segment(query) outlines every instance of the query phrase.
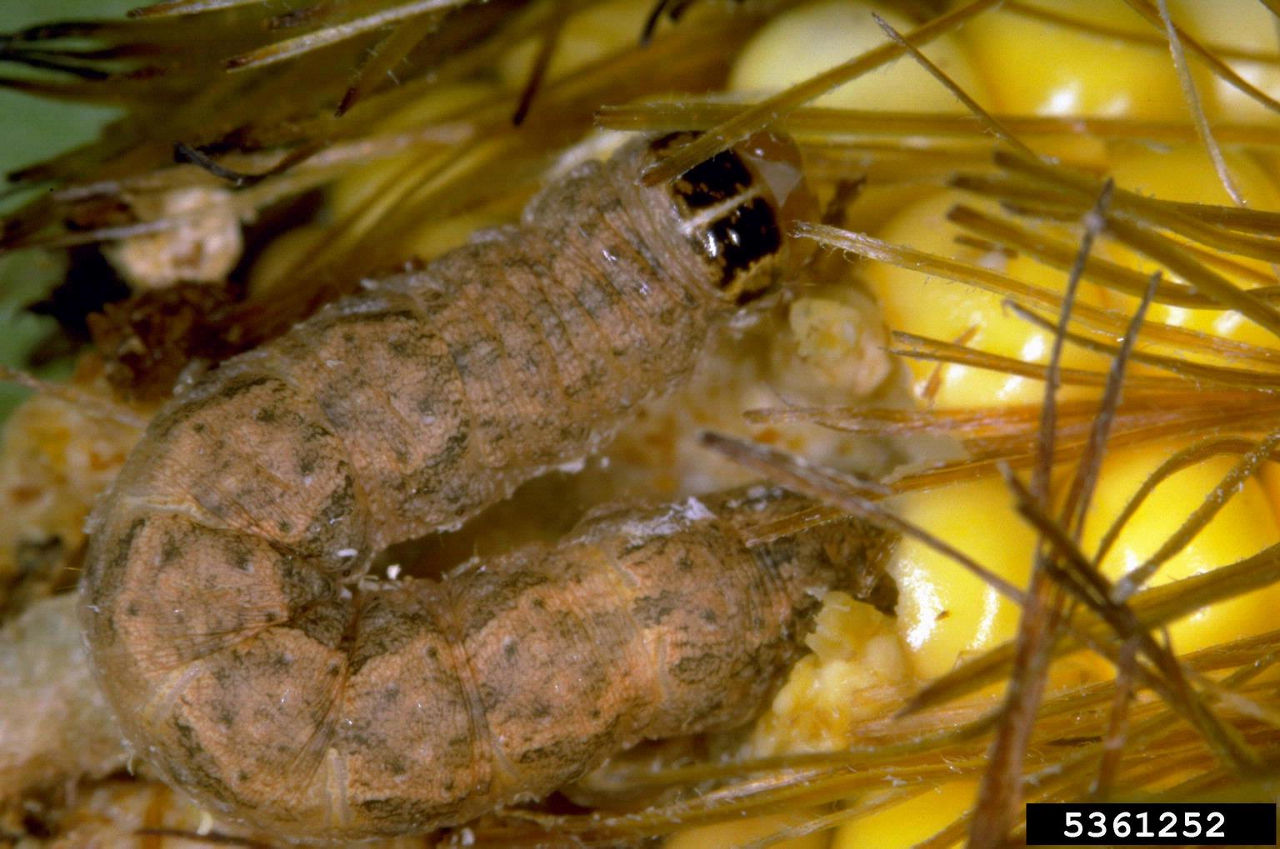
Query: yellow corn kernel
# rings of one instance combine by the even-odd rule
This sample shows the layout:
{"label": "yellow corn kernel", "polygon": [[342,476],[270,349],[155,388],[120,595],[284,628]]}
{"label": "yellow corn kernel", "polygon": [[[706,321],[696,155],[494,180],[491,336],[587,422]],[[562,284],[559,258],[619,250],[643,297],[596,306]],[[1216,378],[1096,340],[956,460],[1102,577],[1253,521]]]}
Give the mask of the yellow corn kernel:
{"label": "yellow corn kernel", "polygon": [[[1252,0],[1173,0],[1170,5],[1173,18],[1193,37],[1212,49],[1228,47],[1255,51],[1263,55],[1275,55],[1278,48],[1275,17],[1263,4]],[[1195,76],[1203,107],[1210,119],[1237,122],[1262,122],[1274,124],[1280,121],[1280,115],[1215,75],[1206,73]],[[1238,74],[1272,98],[1280,97],[1280,66],[1272,63],[1235,59],[1228,62]]]}
{"label": "yellow corn kernel", "polygon": [[[389,189],[411,183],[415,176],[433,165],[434,156],[424,154],[422,149],[413,149],[404,154],[377,160],[349,172],[331,188],[329,199],[333,217],[338,220],[360,212],[367,215],[379,215],[385,208],[397,203],[400,197]],[[471,83],[430,89],[420,97],[380,121],[374,131],[379,134],[396,134],[431,125],[461,114],[468,108],[494,96],[499,90],[491,85]]]}
{"label": "yellow corn kernel", "polygon": [[[1028,362],[1047,363],[1053,345],[1052,333],[1036,328],[1007,310],[999,295],[888,264],[871,263],[861,273],[881,305],[885,321],[891,328],[952,343],[966,337],[970,347]],[[945,192],[911,206],[892,218],[877,235],[884,239],[994,270],[1020,281],[1058,292],[1065,291],[1067,273],[1037,264],[1028,258],[959,245],[954,240],[961,231],[944,218],[955,203],[983,206],[960,192]],[[909,359],[908,364],[916,379],[917,392],[923,392],[930,378],[940,369],[940,385],[932,403],[943,409],[1037,402],[1043,397],[1044,383],[1036,379],[961,365]],[[1064,350],[1063,366],[1105,368],[1107,363],[1098,356],[1068,345]],[[1082,282],[1077,297],[1080,302],[1100,304],[1104,296],[1096,287]]]}
{"label": "yellow corn kernel", "polygon": [[[782,14],[765,26],[739,55],[730,79],[730,90],[774,92],[833,67],[887,41],[886,36],[871,16],[874,11],[903,34],[914,28],[913,23],[900,13],[879,4],[856,0],[825,0]],[[907,56],[845,85],[814,101],[813,105],[854,109],[935,112],[964,112],[964,108],[947,90]],[[946,35],[924,48],[928,56],[971,95],[982,98],[984,89],[961,38]]]}
{"label": "yellow corn kernel", "polygon": [[[812,817],[806,812],[799,812],[790,816],[779,815],[759,817],[699,827],[680,832],[668,839],[665,844],[666,849],[734,849],[769,836],[786,828],[802,826]],[[826,849],[829,839],[827,833],[816,833],[768,844],[779,849]]]}
{"label": "yellow corn kernel", "polygon": [[[1168,47],[1161,44],[1140,45],[1112,36],[1084,32],[1014,11],[1004,9],[978,16],[963,28],[990,92],[994,109],[1003,113],[1053,115],[1092,115],[1149,119],[1184,119],[1187,114],[1178,80],[1169,59]],[[1125,5],[1111,0],[1036,0],[1029,5],[1124,32],[1159,33]]]}
{"label": "yellow corn kernel", "polygon": [[287,285],[290,272],[301,265],[307,255],[324,241],[329,231],[326,227],[315,225],[304,225],[292,229],[273,239],[257,258],[249,272],[248,285],[249,296],[256,299],[267,295],[283,284]]}
{"label": "yellow corn kernel", "polygon": [[913,846],[925,840],[949,825],[971,807],[976,797],[977,782],[962,780],[929,787],[917,795],[846,823],[836,830],[830,849],[865,849],[871,847],[890,849]]}
{"label": "yellow corn kernel", "polygon": [[[1201,573],[1241,560],[1280,540],[1280,533],[1263,486],[1251,479],[1237,490],[1216,517],[1179,553],[1163,565],[1148,584],[1154,586]],[[1103,561],[1103,572],[1114,581],[1141,563],[1178,529],[1234,464],[1234,458],[1224,456],[1202,461],[1178,472],[1160,484],[1137,511]],[[1275,611],[1280,608],[1280,585],[1273,586],[1201,609],[1170,626],[1173,648],[1180,653],[1275,629]],[[1139,487],[1162,462],[1182,446],[1176,443],[1158,443],[1113,453],[1105,460],[1082,539],[1085,554],[1094,554],[1103,535]]]}
{"label": "yellow corn kernel", "polygon": [[[1230,206],[1234,204],[1220,180],[1204,147],[1196,144],[1157,149],[1134,143],[1113,143],[1110,157],[1111,173],[1121,187],[1146,195],[1173,201],[1212,204]],[[1280,206],[1280,194],[1265,171],[1248,156],[1230,149],[1223,149],[1223,155],[1227,166],[1247,205],[1256,209],[1269,209]]]}
{"label": "yellow corn kernel", "polygon": [[[903,538],[898,545],[888,569],[898,585],[897,625],[899,636],[917,677],[930,680],[953,669],[959,657],[999,644],[1015,636],[1019,615],[1018,607],[960,565],[917,540]],[[901,515],[967,554],[971,558],[1018,587],[1025,586],[1036,542],[1032,528],[1012,514],[1012,497],[1003,481],[995,476],[973,481],[903,496],[898,502]]]}
{"label": "yellow corn kernel", "polygon": [[884,703],[896,692],[904,699],[912,682],[906,659],[897,638],[893,619],[841,592],[829,592],[825,598],[813,632],[805,641],[813,652],[795,665],[768,712],[755,724],[750,747],[752,754],[760,757],[787,753],[840,750],[854,741],[853,723],[882,715]]}
{"label": "yellow corn kernel", "polygon": [[[898,630],[918,676],[931,678],[947,672],[964,653],[986,649],[1013,637],[1017,625],[1018,609],[977,578],[917,541],[900,542],[890,568],[899,585]],[[1024,587],[1034,549],[1034,533],[1012,513],[1009,493],[1000,479],[988,478],[902,498],[901,513],[1017,586]],[[1148,585],[1156,586],[1241,560],[1280,540],[1280,532],[1265,488],[1250,480],[1234,495],[1214,520],[1157,572]],[[1130,521],[1102,563],[1103,572],[1114,581],[1142,562],[1187,519],[1232,465],[1232,458],[1220,457],[1180,471],[1156,488]],[[1280,603],[1280,585],[1204,608],[1170,627],[1174,648],[1182,653],[1272,629],[1273,612]],[[1103,534],[1141,484],[1180,445],[1159,444],[1112,453],[1104,463],[1081,544],[1088,555],[1095,552]],[[1106,663],[1085,658],[1071,668],[1063,667],[1058,680],[1111,674]]]}
{"label": "yellow corn kernel", "polygon": [[[504,217],[489,209],[451,216],[446,219],[426,222],[421,226],[408,232],[403,239],[405,255],[427,261],[466,243],[487,228],[492,228],[503,222]],[[514,209],[507,220],[513,220],[519,212]]]}
{"label": "yellow corn kernel", "polygon": [[[1000,114],[1089,115],[1143,119],[1183,119],[1187,115],[1176,74],[1171,65],[1167,48],[1160,44],[1137,45],[1116,35],[1088,33],[1010,9],[1001,9],[970,21],[963,28],[991,97],[982,104]],[[1157,31],[1122,3],[1110,0],[1036,0],[1028,5],[1078,20],[1084,20],[1119,33],[1151,36]],[[1076,134],[1069,136],[1029,137],[1022,140],[1039,153],[1095,167],[1105,163],[1105,144],[1100,138]]]}
{"label": "yellow corn kernel", "polygon": [[[1113,145],[1110,170],[1119,186],[1146,195],[1174,201],[1234,206],[1204,149],[1197,144],[1156,151],[1143,145]],[[1261,346],[1274,347],[1280,344],[1273,334],[1235,311],[1195,309],[1156,303],[1148,311],[1148,320],[1183,327]],[[1257,162],[1243,154],[1228,149],[1223,151],[1223,156],[1236,186],[1252,209],[1280,210],[1280,193],[1265,171]],[[1238,270],[1207,265],[1246,289],[1275,279],[1270,265],[1262,260],[1218,254],[1229,260]],[[1099,255],[1149,274],[1159,266],[1117,242],[1108,242],[1099,247]],[[1113,308],[1131,311],[1137,300],[1112,293],[1108,298]]]}
{"label": "yellow corn kernel", "polygon": [[[568,19],[561,30],[546,73],[546,80],[553,81],[592,62],[636,45],[653,6],[648,0],[614,0],[592,6]],[[527,84],[532,65],[541,47],[541,42],[529,40],[506,53],[497,65],[498,76],[508,89],[521,89]]]}
{"label": "yellow corn kernel", "polygon": [[1263,487],[1274,518],[1280,527],[1280,467],[1273,463],[1264,465],[1259,479]]}

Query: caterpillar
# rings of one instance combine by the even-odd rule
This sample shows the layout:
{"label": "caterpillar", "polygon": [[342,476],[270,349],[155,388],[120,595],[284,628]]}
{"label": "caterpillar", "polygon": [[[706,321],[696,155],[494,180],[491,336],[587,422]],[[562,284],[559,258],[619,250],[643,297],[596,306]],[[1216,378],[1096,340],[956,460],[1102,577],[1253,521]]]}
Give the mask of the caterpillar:
{"label": "caterpillar", "polygon": [[739,725],[760,710],[795,650],[819,588],[847,585],[852,563],[874,560],[874,534],[847,528],[751,549],[722,510],[691,501],[683,511],[629,512],[591,519],[556,547],[522,549],[443,581],[369,582],[370,558],[390,544],[458,525],[533,476],[585,456],[609,436],[641,398],[665,391],[690,372],[709,329],[770,288],[786,218],[808,201],[793,144],[764,134],[697,166],[669,185],[644,186],[638,175],[681,136],[631,142],[608,162],[581,165],[530,202],[521,224],[493,231],[416,272],[371,282],[362,293],[334,302],[274,341],[226,361],[160,410],[91,517],[80,615],[97,676],[135,750],[165,777],[216,810],[296,838],[348,838],[422,831],[464,822],[504,804],[542,797],[637,740]]}

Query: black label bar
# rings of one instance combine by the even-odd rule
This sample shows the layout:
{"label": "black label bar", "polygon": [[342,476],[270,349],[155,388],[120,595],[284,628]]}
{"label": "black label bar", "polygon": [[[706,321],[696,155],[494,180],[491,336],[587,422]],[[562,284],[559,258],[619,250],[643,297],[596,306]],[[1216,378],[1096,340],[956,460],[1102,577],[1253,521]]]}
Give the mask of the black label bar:
{"label": "black label bar", "polygon": [[1102,803],[1090,804],[1030,803],[1026,805],[1027,845],[1170,845],[1179,844],[1276,846],[1276,803]]}

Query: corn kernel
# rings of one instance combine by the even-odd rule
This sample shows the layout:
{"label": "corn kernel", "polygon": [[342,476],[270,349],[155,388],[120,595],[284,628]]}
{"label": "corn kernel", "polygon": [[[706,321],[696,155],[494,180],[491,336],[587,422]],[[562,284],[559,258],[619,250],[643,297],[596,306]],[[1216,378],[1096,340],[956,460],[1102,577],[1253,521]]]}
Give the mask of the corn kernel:
{"label": "corn kernel", "polygon": [[[546,80],[554,81],[588,64],[636,45],[652,7],[648,0],[613,0],[592,6],[568,19],[563,26],[546,72]],[[521,89],[527,84],[533,63],[541,47],[540,42],[529,40],[506,53],[498,63],[497,72],[503,84],[510,89]]]}
{"label": "corn kernel", "polygon": [[[1047,363],[1053,344],[1053,335],[1024,321],[1006,309],[1000,296],[967,285],[929,277],[916,271],[874,262],[866,267],[862,275],[880,302],[886,323],[892,328],[948,342],[957,341],[973,332],[966,345],[1026,362]],[[1058,292],[1064,291],[1068,274],[1036,263],[1022,255],[1010,257],[996,250],[984,251],[953,242],[960,230],[944,218],[954,203],[982,206],[960,192],[946,192],[911,206],[892,218],[878,234],[880,238],[994,270],[1023,282]],[[956,364],[944,364],[934,404],[943,409],[1037,402],[1043,397],[1044,383],[1031,378]],[[1107,364],[1098,356],[1068,345],[1063,351],[1064,367],[1103,367]],[[911,360],[907,363],[916,379],[917,391],[922,392],[939,365],[931,361]],[[1077,297],[1080,302],[1100,304],[1104,296],[1094,286],[1082,282]]]}
{"label": "corn kernel", "polygon": [[907,661],[897,639],[893,619],[841,592],[829,592],[825,598],[812,635],[805,641],[813,652],[796,665],[768,711],[756,724],[749,747],[754,755],[763,756],[802,751],[833,751],[849,746],[855,739],[851,727],[855,722],[878,716],[889,693],[900,691],[903,698],[911,681]]}
{"label": "corn kernel", "polygon": [[[913,22],[892,9],[862,0],[827,0],[790,11],[772,20],[740,53],[730,79],[730,90],[775,92],[844,62],[885,42],[887,37],[871,16],[874,11],[900,32],[910,32]],[[962,112],[966,110],[945,88],[907,56],[844,85],[814,101],[813,105],[853,109],[934,112]],[[968,93],[981,99],[984,89],[961,39],[946,35],[925,48],[925,53]]]}
{"label": "corn kernel", "polygon": [[[1183,120],[1187,114],[1177,76],[1169,60],[1168,48],[1161,44],[1138,45],[1109,35],[1087,33],[1009,10],[1000,10],[979,16],[964,26],[979,69],[990,91],[994,108],[1003,113],[1053,115],[1091,115],[1145,119]],[[1123,4],[1107,0],[1039,0],[1029,5],[1127,32],[1146,33],[1158,32]]]}
{"label": "corn kernel", "polygon": [[850,849],[910,847],[927,839],[949,825],[971,807],[976,796],[977,784],[971,781],[954,781],[927,788],[920,794],[853,820],[838,827],[830,849]]}
{"label": "corn kernel", "polygon": [[[1205,150],[1196,144],[1159,151],[1136,145],[1114,145],[1111,157],[1111,172],[1118,185],[1143,194],[1173,201],[1234,206],[1222,184]],[[1280,342],[1273,334],[1235,311],[1195,309],[1156,303],[1148,311],[1148,320],[1206,332],[1217,336],[1268,347],[1276,347]],[[1280,194],[1263,169],[1253,159],[1232,150],[1224,150],[1223,155],[1234,182],[1252,209],[1280,209]],[[1110,242],[1099,248],[1100,255],[1148,274],[1160,266],[1120,244]],[[1228,257],[1233,264],[1252,271],[1261,279],[1275,279],[1271,267],[1265,261],[1232,255]],[[1132,310],[1137,300],[1111,293],[1109,299],[1113,308]],[[1251,288],[1257,282],[1235,279],[1244,288]],[[1239,276],[1216,268],[1230,279]]]}
{"label": "corn kernel", "polygon": [[[666,849],[734,849],[769,836],[783,829],[804,825],[809,818],[808,813],[798,812],[790,816],[777,815],[726,822],[690,829],[674,835],[665,842]],[[828,834],[816,833],[768,844],[779,849],[824,849],[828,843]]]}
{"label": "corn kernel", "polygon": [[327,228],[314,225],[304,225],[292,229],[272,240],[254,262],[249,274],[248,290],[251,298],[264,297],[283,284],[287,285],[290,272],[300,265],[308,254],[324,241],[328,232]]}
{"label": "corn kernel", "polygon": [[478,234],[501,223],[503,217],[490,210],[486,209],[464,214],[450,216],[446,219],[426,222],[421,226],[406,233],[403,242],[405,255],[428,261],[470,241]]}
{"label": "corn kernel", "polygon": [[1273,463],[1267,463],[1262,469],[1259,480],[1263,487],[1274,518],[1280,527],[1280,469]]}
{"label": "corn kernel", "polygon": [[[831,404],[865,397],[881,385],[892,369],[886,333],[874,306],[854,293],[833,291],[829,297],[801,297],[791,304],[788,315],[788,327],[795,340],[795,355],[806,367],[802,376],[796,363],[789,364],[787,392],[806,391],[817,403]],[[788,351],[789,346],[775,346],[776,351]],[[796,381],[802,379],[805,386],[797,386]]]}
{"label": "corn kernel", "polygon": [[[1251,479],[1237,490],[1211,523],[1180,552],[1162,566],[1149,583],[1154,586],[1199,574],[1242,559],[1280,541],[1280,533],[1263,487]],[[1178,529],[1235,462],[1226,456],[1206,460],[1178,472],[1160,484],[1134,515],[1101,565],[1104,573],[1114,581],[1141,563]],[[1184,653],[1237,638],[1266,632],[1275,628],[1275,612],[1280,606],[1280,585],[1273,586],[1206,607],[1172,624],[1169,630],[1175,651]],[[1103,464],[1100,478],[1082,539],[1085,553],[1093,554],[1103,534],[1144,480],[1181,445],[1159,443],[1111,454]]]}
{"label": "corn kernel", "polygon": [[[412,150],[407,153],[378,160],[349,172],[331,188],[329,201],[333,217],[339,219],[362,212],[367,215],[379,215],[399,198],[387,188],[403,184],[432,163],[434,156],[424,156],[420,150]],[[442,121],[495,95],[498,90],[490,85],[471,83],[430,89],[420,97],[378,122],[373,132],[384,134],[406,132]]]}
{"label": "corn kernel", "polygon": [[[1275,17],[1264,5],[1253,0],[1174,0],[1170,5],[1173,18],[1192,36],[1210,48],[1230,47],[1274,55],[1278,48]],[[1215,75],[1196,76],[1203,107],[1210,119],[1237,122],[1262,122],[1274,124],[1280,121],[1280,115]],[[1272,98],[1280,98],[1280,67],[1273,63],[1231,59],[1228,64],[1242,77]]]}
{"label": "corn kernel", "polygon": [[[898,586],[897,629],[916,676],[931,679],[950,671],[963,655],[991,647],[1013,637],[1020,613],[1016,605],[960,565],[918,541],[904,538],[898,545],[889,569]],[[1028,524],[1011,516],[1012,497],[1003,481],[994,476],[905,496],[898,501],[901,515],[955,546],[988,569],[1019,587],[1026,585],[1035,545],[1035,535]]]}
{"label": "corn kernel", "polygon": [[165,288],[180,282],[222,283],[242,257],[243,245],[240,217],[232,193],[222,188],[189,187],[156,192],[143,192],[128,196],[128,204],[141,221],[166,221],[172,226],[153,232],[141,233],[104,246],[104,254],[118,272],[136,290]]}

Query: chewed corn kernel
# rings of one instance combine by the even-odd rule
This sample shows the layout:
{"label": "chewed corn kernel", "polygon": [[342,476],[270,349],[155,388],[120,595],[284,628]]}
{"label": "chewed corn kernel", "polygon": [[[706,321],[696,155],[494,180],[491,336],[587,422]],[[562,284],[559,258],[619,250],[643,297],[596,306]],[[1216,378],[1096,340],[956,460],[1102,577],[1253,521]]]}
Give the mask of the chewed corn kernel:
{"label": "chewed corn kernel", "polygon": [[141,221],[167,221],[171,225],[157,231],[138,234],[104,246],[104,254],[119,273],[136,289],[164,288],[180,282],[220,283],[224,281],[241,257],[243,246],[240,218],[232,192],[222,188],[191,187],[151,193],[141,193],[128,197],[128,204]]}
{"label": "chewed corn kernel", "polygon": [[[678,833],[667,840],[664,845],[668,849],[734,849],[765,838],[785,829],[804,826],[812,815],[806,811],[799,811],[792,815],[780,815],[757,817],[694,828]],[[814,833],[799,837],[772,842],[768,845],[780,849],[825,849],[828,844],[828,833]]]}
{"label": "chewed corn kernel", "polygon": [[[84,523],[94,499],[107,487],[140,434],[137,429],[93,414],[54,397],[36,394],[19,406],[0,429],[0,556],[0,586],[12,589],[12,581],[33,577],[39,566],[23,561],[30,552],[69,555],[80,547],[84,538]],[[100,376],[86,375],[87,369],[72,379],[82,391],[109,401],[111,392]]]}
{"label": "chewed corn kernel", "polygon": [[[1103,572],[1114,581],[1143,562],[1161,546],[1201,504],[1234,463],[1236,458],[1224,456],[1202,461],[1163,480],[1133,516],[1102,563]],[[1198,574],[1244,559],[1280,541],[1280,533],[1263,487],[1251,479],[1234,492],[1217,516],[1180,552],[1163,565],[1148,584],[1153,586]],[[1266,632],[1275,628],[1275,611],[1280,608],[1280,584],[1272,586],[1201,609],[1171,625],[1169,631],[1175,651],[1183,653],[1242,637]],[[1159,443],[1113,453],[1104,461],[1083,537],[1084,552],[1093,555],[1103,534],[1146,478],[1182,445]]]}
{"label": "chewed corn kernel", "polygon": [[859,817],[839,827],[836,831],[830,849],[864,849],[871,846],[880,849],[894,849],[913,846],[927,839],[949,825],[972,806],[977,792],[977,782],[960,780],[927,787],[917,795]]}
{"label": "chewed corn kernel", "polygon": [[[947,342],[963,341],[971,347],[1028,362],[1047,363],[1053,342],[1052,335],[1011,313],[999,295],[897,266],[875,263],[867,265],[862,275],[881,304],[886,323],[892,328]],[[1022,255],[1011,256],[995,248],[984,250],[955,243],[962,231],[945,219],[949,208],[960,203],[986,208],[961,192],[944,192],[909,207],[890,219],[876,235],[885,240],[984,267],[1029,284],[1057,292],[1065,291],[1068,274],[1036,263]],[[936,372],[941,376],[933,403],[940,408],[973,407],[1036,402],[1043,398],[1044,383],[1032,378],[958,364],[938,364],[932,361],[908,360],[919,392],[924,392]],[[1069,345],[1064,351],[1063,365],[1070,367],[1105,367],[1104,359]],[[1100,304],[1104,296],[1091,284],[1082,283],[1076,296],[1080,302]]]}
{"label": "chewed corn kernel", "polygon": [[[828,297],[801,297],[791,304],[788,315],[788,326],[796,341],[795,354],[809,369],[815,402],[831,404],[843,398],[860,398],[875,390],[887,377],[892,368],[887,335],[874,306],[861,297],[861,303],[846,303],[850,295]],[[787,390],[792,391],[795,385],[789,382]]]}
{"label": "chewed corn kernel", "polygon": [[895,634],[893,619],[841,592],[829,592],[825,598],[814,632],[806,641],[813,653],[804,658],[793,668],[787,682],[775,698],[770,710],[758,720],[749,746],[753,755],[762,756],[801,751],[829,751],[848,746],[853,740],[852,723],[878,715],[887,694],[899,689],[904,693],[911,680],[908,665]]}
{"label": "chewed corn kernel", "polygon": [[[730,79],[731,91],[776,91],[842,63],[888,40],[872,16],[875,12],[901,33],[913,29],[912,21],[892,9],[862,0],[825,0],[784,13],[765,26],[740,54]],[[962,112],[965,108],[943,86],[907,56],[848,83],[820,97],[812,105],[855,109],[934,112]],[[963,40],[946,35],[924,48],[928,57],[970,94],[981,97],[983,84],[974,70]]]}
{"label": "chewed corn kernel", "polygon": [[[1084,32],[1010,8],[983,14],[966,23],[964,31],[991,95],[990,109],[1007,114],[1086,115],[1148,119],[1184,119],[1187,114],[1178,80],[1170,62],[1167,46],[1160,43],[1142,44],[1123,41],[1114,35]],[[1125,5],[1107,0],[1038,0],[1027,5],[1124,32],[1145,34],[1158,32]]]}

